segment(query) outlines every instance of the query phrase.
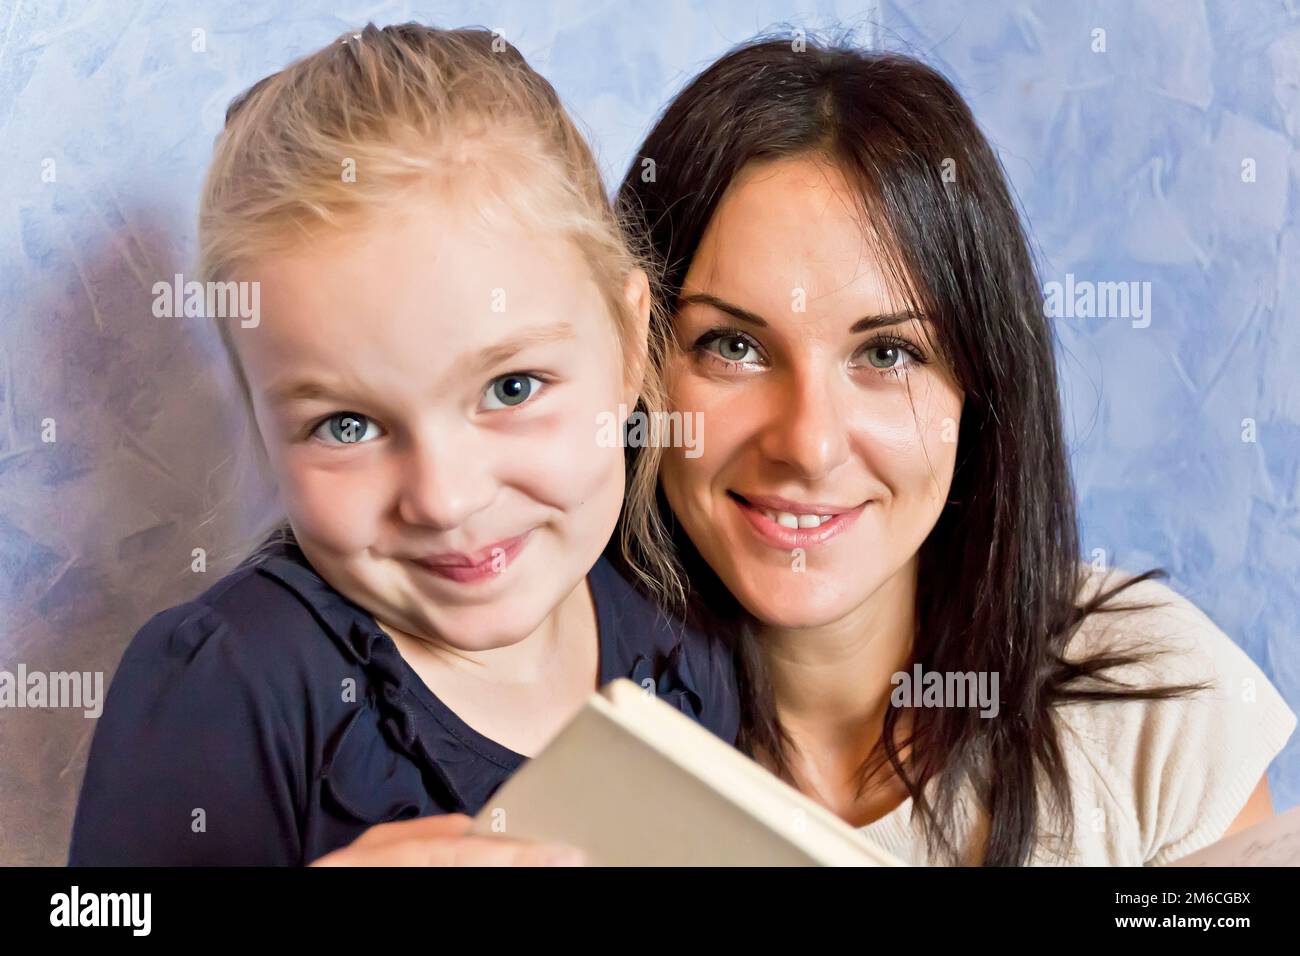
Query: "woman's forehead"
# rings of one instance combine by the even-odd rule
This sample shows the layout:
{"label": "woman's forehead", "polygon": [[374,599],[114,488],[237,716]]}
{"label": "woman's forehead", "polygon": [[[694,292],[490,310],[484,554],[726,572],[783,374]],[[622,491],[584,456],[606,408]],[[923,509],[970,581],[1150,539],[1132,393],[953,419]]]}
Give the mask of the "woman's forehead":
{"label": "woman's forehead", "polygon": [[822,160],[794,158],[746,167],[725,194],[703,235],[683,285],[683,293],[698,291],[763,301],[761,310],[798,314],[816,300],[833,311],[841,306],[864,313],[896,306],[879,252],[879,244],[860,212],[860,202],[839,170]]}

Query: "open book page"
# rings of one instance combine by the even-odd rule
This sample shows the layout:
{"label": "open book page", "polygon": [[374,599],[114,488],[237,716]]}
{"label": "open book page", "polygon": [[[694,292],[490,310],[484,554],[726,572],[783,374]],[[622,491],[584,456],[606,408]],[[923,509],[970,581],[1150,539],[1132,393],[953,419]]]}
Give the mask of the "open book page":
{"label": "open book page", "polygon": [[566,843],[583,849],[595,865],[744,866],[779,865],[902,865],[842,821],[631,681],[619,680],[592,697],[568,725],[494,794],[476,818],[472,832],[506,834],[524,839]]}

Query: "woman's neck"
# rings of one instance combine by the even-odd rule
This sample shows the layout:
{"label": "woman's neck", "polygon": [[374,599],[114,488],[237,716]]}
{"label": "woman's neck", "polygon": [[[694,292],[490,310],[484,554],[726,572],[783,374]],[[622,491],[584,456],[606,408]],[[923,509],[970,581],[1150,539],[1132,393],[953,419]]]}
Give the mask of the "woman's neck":
{"label": "woman's neck", "polygon": [[[863,826],[888,814],[907,798],[907,788],[885,767],[883,777],[873,772],[864,790],[859,789],[862,767],[881,737],[892,688],[892,675],[906,668],[913,651],[915,610],[916,566],[915,557],[851,613],[834,623],[808,628],[762,628],[758,635],[774,694],[777,717],[794,745],[784,761],[798,788],[853,826]],[[898,729],[905,740],[911,729],[910,713],[903,713]],[[907,763],[911,747],[903,746],[899,758]]]}
{"label": "woman's neck", "polygon": [[878,588],[865,602],[837,621],[814,627],[800,628],[762,627],[758,634],[782,725],[797,736],[829,743],[847,732],[860,739],[864,729],[880,725],[889,702],[892,674],[906,669],[913,650],[917,561],[915,557]]}

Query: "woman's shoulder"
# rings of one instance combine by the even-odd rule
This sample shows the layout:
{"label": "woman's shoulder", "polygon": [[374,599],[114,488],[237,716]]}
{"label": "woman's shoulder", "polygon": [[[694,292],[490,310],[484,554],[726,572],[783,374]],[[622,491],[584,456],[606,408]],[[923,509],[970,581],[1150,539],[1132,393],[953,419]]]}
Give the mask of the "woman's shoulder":
{"label": "woman's shoulder", "polygon": [[1077,602],[1080,606],[1091,603],[1104,594],[1115,591],[1080,622],[1067,647],[1067,657],[1078,658],[1135,647],[1159,651],[1158,670],[1161,677],[1167,680],[1171,667],[1195,681],[1214,675],[1216,662],[1226,654],[1230,657],[1237,645],[1195,604],[1172,587],[1154,577],[1137,580],[1138,576],[1119,569],[1081,565]]}
{"label": "woman's shoulder", "polygon": [[1209,684],[1219,695],[1232,694],[1252,698],[1262,683],[1272,687],[1247,652],[1214,622],[1204,610],[1172,586],[1153,577],[1136,580],[1140,576],[1118,569],[1099,569],[1084,565],[1081,569],[1078,602],[1082,606],[1107,593],[1115,592],[1082,620],[1068,642],[1065,653],[1068,659],[1081,660],[1103,654],[1120,654],[1138,659],[1106,671],[1111,678],[1140,684],[1154,681],[1164,684]]}
{"label": "woman's shoulder", "polygon": [[[1065,732],[1066,754],[1090,787],[1079,825],[1096,833],[1111,855],[1105,862],[1168,863],[1218,839],[1240,811],[1276,754],[1284,747],[1296,724],[1296,717],[1256,662],[1201,609],[1168,584],[1149,578],[1126,587],[1082,620],[1067,645],[1066,657],[1074,661],[1113,655],[1131,659],[1102,673],[1123,688],[1186,687],[1185,691],[1167,699],[1075,700],[1058,706],[1057,715]],[[1079,596],[1082,604],[1135,577],[1122,571],[1084,568]],[[1115,687],[1090,678],[1080,686],[1098,690]]]}

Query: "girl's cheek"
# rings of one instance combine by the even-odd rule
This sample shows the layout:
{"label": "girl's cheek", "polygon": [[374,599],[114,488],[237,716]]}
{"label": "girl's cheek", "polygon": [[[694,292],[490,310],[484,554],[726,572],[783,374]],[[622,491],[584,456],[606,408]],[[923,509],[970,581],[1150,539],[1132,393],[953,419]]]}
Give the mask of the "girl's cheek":
{"label": "girl's cheek", "polygon": [[619,396],[593,383],[570,382],[543,416],[508,441],[509,445],[497,459],[501,483],[523,492],[527,497],[560,510],[572,512],[587,504],[597,507],[592,517],[602,523],[611,501],[621,503],[624,483],[623,449],[618,442],[623,430],[610,426],[610,415],[617,419]]}
{"label": "girl's cheek", "polygon": [[306,533],[336,550],[345,551],[367,546],[375,540],[378,526],[385,511],[384,478],[374,470],[354,467],[349,469],[312,467],[301,463],[296,467],[288,468],[281,481],[281,493],[286,509]]}

